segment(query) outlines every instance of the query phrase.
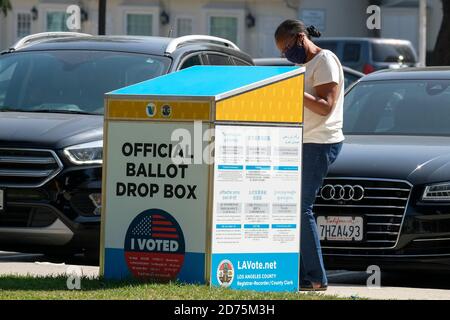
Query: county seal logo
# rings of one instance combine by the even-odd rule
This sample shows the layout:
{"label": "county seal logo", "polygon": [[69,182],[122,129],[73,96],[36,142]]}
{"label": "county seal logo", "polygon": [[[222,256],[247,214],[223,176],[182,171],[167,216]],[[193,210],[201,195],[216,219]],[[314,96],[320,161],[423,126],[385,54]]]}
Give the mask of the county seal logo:
{"label": "county seal logo", "polygon": [[224,260],[219,263],[217,270],[217,280],[220,286],[224,287],[228,287],[232,284],[234,277],[234,267],[230,260]]}

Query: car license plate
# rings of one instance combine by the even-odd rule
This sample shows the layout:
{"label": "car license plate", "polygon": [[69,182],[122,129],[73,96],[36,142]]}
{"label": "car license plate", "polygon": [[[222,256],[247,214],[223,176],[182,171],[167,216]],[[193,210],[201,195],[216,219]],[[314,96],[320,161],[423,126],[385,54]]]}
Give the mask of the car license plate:
{"label": "car license plate", "polygon": [[0,189],[0,212],[4,211],[5,209],[5,191],[2,189]]}
{"label": "car license plate", "polygon": [[337,241],[363,241],[363,226],[364,222],[362,217],[342,216],[318,216],[317,221],[317,225],[319,230],[320,240]]}

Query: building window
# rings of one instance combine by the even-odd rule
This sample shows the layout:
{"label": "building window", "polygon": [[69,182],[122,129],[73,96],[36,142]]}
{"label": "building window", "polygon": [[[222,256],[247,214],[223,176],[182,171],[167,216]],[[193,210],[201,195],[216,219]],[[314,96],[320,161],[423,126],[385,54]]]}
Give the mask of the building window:
{"label": "building window", "polygon": [[30,34],[31,34],[31,14],[29,13],[18,13],[17,18],[17,37],[20,38],[24,37]]}
{"label": "building window", "polygon": [[47,17],[47,23],[46,30],[50,32],[59,31],[69,31],[69,30],[66,23],[68,16],[66,12],[60,11],[57,11],[53,12],[47,12],[46,19]]}
{"label": "building window", "polygon": [[183,36],[190,35],[193,33],[192,20],[191,18],[177,18],[177,36]]}
{"label": "building window", "polygon": [[210,16],[209,27],[209,35],[215,36],[227,39],[234,43],[238,43],[238,18],[236,17],[214,16]]}
{"label": "building window", "polygon": [[126,14],[126,31],[127,35],[148,36],[153,35],[153,14],[136,14]]}

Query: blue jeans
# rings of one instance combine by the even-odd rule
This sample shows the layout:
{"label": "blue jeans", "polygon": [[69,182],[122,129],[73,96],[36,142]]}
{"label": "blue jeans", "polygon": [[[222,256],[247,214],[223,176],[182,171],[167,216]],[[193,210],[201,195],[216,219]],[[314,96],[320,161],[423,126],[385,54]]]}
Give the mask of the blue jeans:
{"label": "blue jeans", "polygon": [[300,285],[310,282],[320,283],[325,287],[328,283],[324,266],[316,221],[312,209],[318,192],[328,172],[329,167],[336,159],[342,147],[343,143],[329,144],[321,144],[307,143],[303,145],[302,202],[300,252],[301,253],[300,262]]}

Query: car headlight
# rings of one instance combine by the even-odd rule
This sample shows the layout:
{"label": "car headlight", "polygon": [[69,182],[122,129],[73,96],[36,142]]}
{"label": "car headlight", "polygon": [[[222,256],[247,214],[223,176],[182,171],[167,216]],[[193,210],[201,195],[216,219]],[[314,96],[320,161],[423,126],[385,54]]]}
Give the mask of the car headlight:
{"label": "car headlight", "polygon": [[426,187],[422,198],[425,201],[441,201],[450,202],[450,182],[446,182],[448,183],[442,183],[438,184],[430,185]]}
{"label": "car headlight", "polygon": [[97,141],[71,146],[64,149],[64,153],[71,162],[77,165],[102,164],[103,150],[103,143],[102,139]]}

